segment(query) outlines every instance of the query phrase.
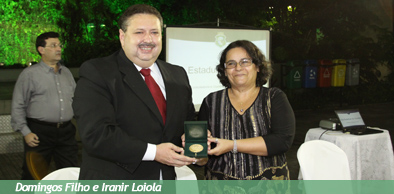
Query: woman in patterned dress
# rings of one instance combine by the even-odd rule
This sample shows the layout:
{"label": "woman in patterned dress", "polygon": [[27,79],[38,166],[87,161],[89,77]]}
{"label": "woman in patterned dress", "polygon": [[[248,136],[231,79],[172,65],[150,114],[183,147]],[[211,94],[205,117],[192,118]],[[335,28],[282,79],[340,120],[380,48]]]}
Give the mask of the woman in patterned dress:
{"label": "woman in patterned dress", "polygon": [[220,180],[256,180],[267,179],[286,180],[290,179],[285,153],[290,147],[293,141],[295,133],[295,120],[294,113],[285,94],[278,88],[267,88],[262,86],[267,83],[272,72],[271,68],[262,52],[250,41],[240,40],[231,43],[221,54],[220,63],[216,68],[218,72],[217,76],[225,89],[211,93],[203,101],[199,113],[199,120],[207,120],[211,136],[207,139],[211,147],[208,152],[209,156],[208,160],[200,159],[196,163],[203,166],[206,162],[205,171],[205,178],[209,180],[215,179]]}

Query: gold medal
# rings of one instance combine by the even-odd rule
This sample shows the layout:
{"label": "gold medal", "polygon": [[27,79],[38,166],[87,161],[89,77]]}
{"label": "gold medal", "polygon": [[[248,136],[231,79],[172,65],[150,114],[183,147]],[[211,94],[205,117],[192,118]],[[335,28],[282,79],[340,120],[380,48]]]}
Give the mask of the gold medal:
{"label": "gold medal", "polygon": [[198,144],[194,144],[190,146],[189,149],[191,152],[195,153],[195,157],[197,154],[198,153],[200,152],[203,151],[204,147],[202,145]]}

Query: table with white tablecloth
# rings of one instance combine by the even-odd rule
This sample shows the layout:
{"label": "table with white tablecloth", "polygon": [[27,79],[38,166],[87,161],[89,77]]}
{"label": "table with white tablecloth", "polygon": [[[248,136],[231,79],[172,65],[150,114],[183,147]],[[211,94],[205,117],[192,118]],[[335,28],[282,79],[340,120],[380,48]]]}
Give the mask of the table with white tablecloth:
{"label": "table with white tablecloth", "polygon": [[394,180],[394,157],[392,144],[388,130],[383,130],[383,133],[363,135],[355,135],[344,133],[340,131],[325,130],[321,128],[312,128],[306,133],[305,141],[315,140],[319,139],[328,141],[334,143],[344,151],[348,157],[352,180]]}

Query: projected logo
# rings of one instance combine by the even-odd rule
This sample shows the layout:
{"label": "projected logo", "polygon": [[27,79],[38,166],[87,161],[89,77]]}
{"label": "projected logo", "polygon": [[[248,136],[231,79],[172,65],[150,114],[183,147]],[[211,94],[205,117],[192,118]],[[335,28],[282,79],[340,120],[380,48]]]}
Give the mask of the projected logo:
{"label": "projected logo", "polygon": [[216,36],[215,37],[215,44],[220,47],[222,47],[226,45],[226,37],[223,32],[218,32]]}

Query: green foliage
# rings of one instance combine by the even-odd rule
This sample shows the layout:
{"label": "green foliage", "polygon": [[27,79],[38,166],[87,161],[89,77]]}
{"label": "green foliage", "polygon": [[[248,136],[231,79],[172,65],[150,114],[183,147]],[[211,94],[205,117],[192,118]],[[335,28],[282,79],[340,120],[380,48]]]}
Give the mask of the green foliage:
{"label": "green foliage", "polygon": [[16,64],[17,63],[26,64],[32,61],[38,61],[40,58],[35,47],[35,39],[40,34],[47,31],[59,31],[60,29],[55,25],[55,21],[60,17],[59,13],[56,9],[58,2],[56,1],[26,1],[2,0],[0,7],[0,37],[2,44],[0,44],[0,61],[8,65]]}
{"label": "green foliage", "polygon": [[57,22],[57,25],[65,31],[62,34],[62,38],[65,42],[65,47],[63,51],[63,59],[68,66],[74,67],[78,67],[85,61],[89,59],[108,55],[119,49],[117,20],[119,16],[111,11],[116,11],[120,10],[114,7],[116,1],[96,0],[69,0],[64,3],[61,13],[63,18]]}

